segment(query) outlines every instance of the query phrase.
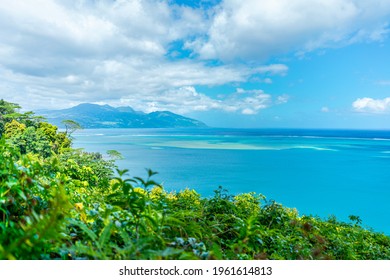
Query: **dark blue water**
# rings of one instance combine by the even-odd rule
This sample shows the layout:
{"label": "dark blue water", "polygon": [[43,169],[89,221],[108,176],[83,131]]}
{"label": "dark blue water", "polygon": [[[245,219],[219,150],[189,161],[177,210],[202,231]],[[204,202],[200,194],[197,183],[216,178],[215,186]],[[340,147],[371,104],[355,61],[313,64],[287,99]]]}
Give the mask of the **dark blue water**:
{"label": "dark blue water", "polygon": [[363,221],[363,225],[390,235],[390,131],[321,130],[239,129],[98,129],[80,131],[75,135],[75,147],[82,147],[89,151],[104,152],[111,149],[121,152],[125,159],[117,162],[120,168],[129,169],[132,176],[146,176],[145,167],[159,172],[155,179],[163,184],[167,190],[179,190],[187,187],[195,189],[204,196],[211,196],[216,188],[221,185],[233,194],[245,192],[255,192],[264,194],[268,199],[272,199],[289,207],[297,208],[300,214],[317,215],[324,218],[334,215],[341,220],[347,221],[349,215],[358,215]]}

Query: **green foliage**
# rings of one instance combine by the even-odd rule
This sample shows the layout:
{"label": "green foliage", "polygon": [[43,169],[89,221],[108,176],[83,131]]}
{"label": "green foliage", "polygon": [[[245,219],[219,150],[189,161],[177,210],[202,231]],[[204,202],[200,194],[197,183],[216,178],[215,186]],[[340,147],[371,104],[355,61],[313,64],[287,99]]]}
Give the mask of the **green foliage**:
{"label": "green foliage", "polygon": [[68,204],[61,179],[51,174],[46,172],[41,163],[32,157],[18,154],[18,151],[13,149],[7,145],[3,138],[0,143],[0,250],[0,259],[43,259],[50,258],[51,251],[61,239],[61,230],[63,229],[64,215],[66,213]]}
{"label": "green foliage", "polygon": [[72,133],[76,131],[77,130],[82,129],[82,127],[78,122],[71,120],[63,120],[62,123],[65,127],[66,131],[65,132],[66,135],[70,137]]}
{"label": "green foliage", "polygon": [[115,165],[113,159],[121,157],[115,152],[109,150],[110,160],[105,160],[99,153],[90,153],[70,148],[71,142],[66,133],[57,131],[57,127],[37,119],[28,114],[22,116],[16,112],[19,106],[0,100],[0,108],[3,136],[0,141],[0,259],[242,259],[347,259],[357,260],[390,259],[390,237],[364,228],[359,216],[350,215],[350,223],[340,222],[334,217],[324,220],[317,217],[300,216],[298,212],[273,201],[267,201],[263,195],[248,193],[233,195],[221,187],[217,188],[211,198],[203,198],[194,190],[188,189],[169,193],[153,179],[155,172],[147,170],[146,178],[129,176],[128,170],[120,170],[114,175]]}
{"label": "green foliage", "polygon": [[4,101],[2,98],[0,101],[0,137],[4,132],[6,123],[7,123],[13,120],[14,118],[11,116],[14,114],[20,109],[20,106],[16,104]]}
{"label": "green foliage", "polygon": [[60,153],[66,149],[70,148],[71,142],[69,138],[67,137],[65,132],[58,132],[58,128],[55,126],[46,122],[40,122],[38,125],[38,129],[37,131],[45,136],[45,137],[49,142],[52,150],[56,153]]}
{"label": "green foliage", "polygon": [[71,147],[71,141],[65,132],[59,132],[57,127],[46,122],[43,122],[43,118],[35,116],[33,112],[27,112],[22,114],[15,111],[20,108],[16,104],[10,103],[0,100],[0,135],[4,135],[8,142],[19,150],[22,154],[33,153],[45,158],[49,157],[53,153],[60,153]]}
{"label": "green foliage", "polygon": [[26,129],[26,127],[25,125],[18,122],[16,120],[12,120],[12,121],[5,124],[5,136],[8,138],[15,138],[21,136]]}
{"label": "green foliage", "polygon": [[66,151],[59,155],[59,158],[62,163],[61,168],[61,172],[65,174],[71,178],[74,184],[87,188],[94,187],[105,187],[113,174],[114,162],[112,161],[107,161],[103,159],[101,154],[97,153],[90,153],[79,150],[71,149]]}
{"label": "green foliage", "polygon": [[41,129],[37,129],[33,126],[26,127],[25,125],[18,122],[13,120],[5,125],[5,136],[13,146],[17,147],[22,154],[32,153],[34,154],[38,154],[44,157],[48,157],[51,153],[52,149],[51,144],[47,137]]}
{"label": "green foliage", "polygon": [[109,157],[114,160],[124,159],[123,158],[123,157],[121,153],[115,150],[109,150],[106,152]]}
{"label": "green foliage", "polygon": [[39,123],[43,121],[44,118],[40,116],[35,116],[35,114],[31,111],[23,113],[20,113],[19,110],[21,107],[17,104],[8,102],[1,99],[0,102],[0,137],[4,132],[6,124],[14,120],[28,127],[32,126],[36,127]]}

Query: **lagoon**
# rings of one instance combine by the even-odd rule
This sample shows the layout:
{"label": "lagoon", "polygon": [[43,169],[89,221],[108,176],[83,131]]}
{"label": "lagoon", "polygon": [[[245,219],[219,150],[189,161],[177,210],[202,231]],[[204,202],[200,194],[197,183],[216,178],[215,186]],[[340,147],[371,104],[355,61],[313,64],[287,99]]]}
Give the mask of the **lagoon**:
{"label": "lagoon", "polygon": [[334,215],[340,220],[347,221],[350,214],[361,217],[364,226],[390,235],[390,206],[390,131],[275,129],[236,129],[207,128],[203,129],[86,129],[74,133],[74,148],[83,148],[87,151],[104,153],[108,150],[115,149],[123,155],[125,159],[116,161],[120,169],[129,169],[130,176],[146,176],[146,167],[158,172],[154,179],[162,184],[167,191],[177,191],[187,187],[194,189],[205,197],[212,196],[214,191],[218,186],[222,186],[232,194],[247,192],[263,193],[269,200],[274,200],[288,207],[296,208],[300,214],[319,216],[325,218]]}

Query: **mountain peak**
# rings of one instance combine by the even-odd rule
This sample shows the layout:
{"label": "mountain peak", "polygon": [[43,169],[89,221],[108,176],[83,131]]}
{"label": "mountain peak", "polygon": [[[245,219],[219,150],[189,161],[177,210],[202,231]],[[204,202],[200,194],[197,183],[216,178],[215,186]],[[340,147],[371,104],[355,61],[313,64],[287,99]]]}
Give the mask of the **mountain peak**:
{"label": "mountain peak", "polygon": [[66,119],[71,119],[81,124],[85,128],[170,128],[193,127],[207,127],[203,122],[176,114],[169,111],[158,111],[147,114],[143,112],[136,111],[130,107],[113,107],[109,105],[102,105],[87,103],[82,103],[71,108],[60,110],[45,111],[43,114],[49,121],[58,126],[62,126],[61,122]]}

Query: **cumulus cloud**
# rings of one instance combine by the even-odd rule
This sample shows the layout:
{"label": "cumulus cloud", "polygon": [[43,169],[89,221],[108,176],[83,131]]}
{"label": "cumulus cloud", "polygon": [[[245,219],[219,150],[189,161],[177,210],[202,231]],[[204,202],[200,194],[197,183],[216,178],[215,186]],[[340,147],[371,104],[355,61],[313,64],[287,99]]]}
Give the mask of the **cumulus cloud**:
{"label": "cumulus cloud", "polygon": [[[48,0],[16,0],[8,3],[0,8],[0,32],[2,43],[0,54],[5,53],[1,58],[4,65],[18,64],[20,66],[34,65],[38,61],[43,68],[52,66],[51,58],[57,59],[59,55],[70,56],[74,59],[118,57],[164,55],[172,41],[185,38],[189,35],[194,36],[205,31],[207,21],[204,17],[203,12],[187,7],[169,6],[167,2],[150,0],[106,1],[76,1],[71,5],[67,2]],[[42,64],[44,58],[49,62]],[[15,57],[19,58],[16,62]]]}
{"label": "cumulus cloud", "polygon": [[268,65],[265,65],[255,68],[255,71],[262,74],[279,75],[286,75],[288,71],[288,66],[284,64],[272,64]]}
{"label": "cumulus cloud", "polygon": [[266,108],[272,105],[272,96],[261,90],[246,90],[238,88],[235,93],[221,95],[217,98],[212,98],[202,93],[199,93],[193,86],[186,86],[168,90],[158,95],[145,97],[143,95],[140,100],[137,95],[130,95],[121,99],[121,103],[116,105],[132,104],[135,109],[149,112],[161,110],[168,110],[183,114],[195,111],[205,111],[216,110],[228,112],[233,112],[247,115],[256,114],[261,110]]}
{"label": "cumulus cloud", "polygon": [[[31,108],[39,108],[43,104],[53,107],[65,107],[82,102],[111,101],[132,95],[137,99],[147,101],[153,98],[157,98],[162,93],[168,90],[186,86],[201,85],[209,85],[214,86],[232,82],[238,82],[245,81],[251,73],[249,70],[243,70],[225,66],[209,67],[201,63],[182,61],[172,63],[162,60],[146,61],[129,59],[120,61],[115,60],[99,61],[84,61],[84,65],[78,68],[79,63],[74,63],[74,68],[63,74],[59,73],[52,75],[40,76],[17,72],[0,67],[0,84],[6,85],[7,89],[2,91],[2,97],[23,104],[27,104]],[[49,96],[53,100],[58,101],[48,104],[41,99]],[[32,96],[37,103],[31,102]]]}
{"label": "cumulus cloud", "polygon": [[376,99],[365,97],[363,98],[359,98],[353,102],[352,106],[354,110],[359,112],[374,113],[385,113],[390,111],[390,97],[389,97],[382,99]]}
{"label": "cumulus cloud", "polygon": [[306,52],[320,48],[337,46],[364,41],[381,41],[388,34],[388,17],[390,13],[390,0],[313,0],[309,2],[305,0],[280,0],[270,1],[248,0],[244,1],[236,0],[224,0],[217,9],[206,38],[198,38],[186,44],[205,59],[219,59],[223,61],[231,61],[236,59],[253,60],[266,59],[273,55],[295,51]]}

